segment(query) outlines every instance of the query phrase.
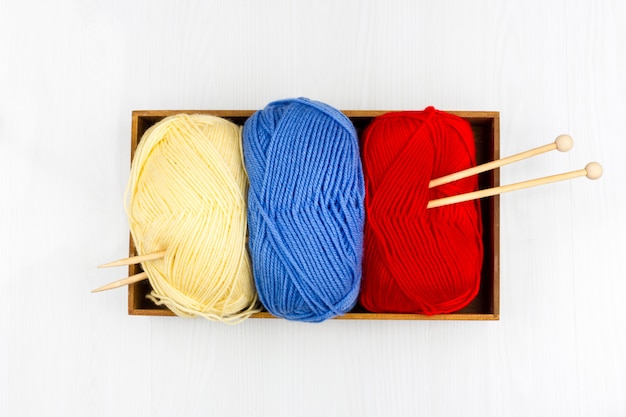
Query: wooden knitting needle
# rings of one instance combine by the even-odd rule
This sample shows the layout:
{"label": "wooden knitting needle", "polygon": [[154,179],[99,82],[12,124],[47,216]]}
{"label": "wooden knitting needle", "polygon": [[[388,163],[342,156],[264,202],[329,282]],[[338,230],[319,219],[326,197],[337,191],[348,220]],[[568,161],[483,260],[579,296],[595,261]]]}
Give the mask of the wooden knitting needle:
{"label": "wooden knitting needle", "polygon": [[141,272],[141,273],[122,279],[112,282],[91,291],[93,293],[112,289],[127,285],[144,280],[148,278],[147,272]]}
{"label": "wooden knitting needle", "polygon": [[561,152],[568,152],[573,146],[573,139],[568,135],[564,134],[558,136],[553,143],[549,144],[501,159],[493,161],[435,179],[431,180],[428,187],[431,188],[454,181],[474,175],[503,166],[557,149]]}
{"label": "wooden knitting needle", "polygon": [[156,252],[142,255],[141,255],[120,259],[115,261],[98,266],[98,268],[103,268],[119,266],[131,265],[140,263],[146,261],[154,260],[162,258],[165,256],[165,251]]}
{"label": "wooden knitting needle", "polygon": [[586,177],[593,180],[600,178],[602,174],[602,167],[599,163],[591,162],[586,165],[584,169],[559,174],[526,181],[508,185],[491,188],[454,196],[446,197],[439,199],[429,201],[427,208],[433,208],[442,206],[491,196],[503,193],[546,184],[571,179],[582,176]]}
{"label": "wooden knitting needle", "polygon": [[[165,251],[161,251],[152,253],[125,258],[98,266],[98,268],[102,268],[118,266],[132,265],[147,261],[159,259],[165,257]],[[113,289],[141,281],[148,278],[147,272],[142,272],[107,284],[91,291],[93,293]]]}

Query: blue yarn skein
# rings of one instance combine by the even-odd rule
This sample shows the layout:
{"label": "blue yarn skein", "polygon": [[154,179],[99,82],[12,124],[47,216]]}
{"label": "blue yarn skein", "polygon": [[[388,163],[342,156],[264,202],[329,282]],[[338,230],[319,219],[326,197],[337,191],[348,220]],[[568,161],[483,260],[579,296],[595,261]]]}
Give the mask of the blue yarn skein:
{"label": "blue yarn skein", "polygon": [[291,320],[318,322],[346,313],[355,305],[360,287],[364,217],[364,183],[356,131],[348,118],[337,110],[325,104],[304,98],[298,98],[272,102],[251,116],[244,125],[243,134],[244,161],[249,176],[248,211],[249,245],[255,282],[261,302],[271,314]]}

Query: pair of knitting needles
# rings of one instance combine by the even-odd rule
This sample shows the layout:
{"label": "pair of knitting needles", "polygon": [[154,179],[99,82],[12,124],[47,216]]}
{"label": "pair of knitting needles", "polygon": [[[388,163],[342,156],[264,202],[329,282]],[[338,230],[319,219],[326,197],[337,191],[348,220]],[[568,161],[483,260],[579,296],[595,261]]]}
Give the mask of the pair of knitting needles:
{"label": "pair of knitting needles", "polygon": [[[583,176],[593,180],[600,178],[602,174],[602,166],[594,161],[586,165],[583,169],[516,183],[438,199],[429,201],[427,208],[432,208],[492,196],[508,192],[571,179]],[[557,150],[561,152],[568,152],[573,146],[573,141],[570,136],[565,134],[557,137],[554,142],[546,145],[477,166],[442,177],[430,181],[429,188],[433,188],[441,185],[504,166],[521,160],[530,158],[550,151]],[[165,256],[165,251],[129,257],[99,266],[99,268],[134,265],[140,263],[160,259]],[[138,282],[148,278],[146,271],[123,279],[115,281],[93,290],[92,292],[98,292],[116,288]]]}

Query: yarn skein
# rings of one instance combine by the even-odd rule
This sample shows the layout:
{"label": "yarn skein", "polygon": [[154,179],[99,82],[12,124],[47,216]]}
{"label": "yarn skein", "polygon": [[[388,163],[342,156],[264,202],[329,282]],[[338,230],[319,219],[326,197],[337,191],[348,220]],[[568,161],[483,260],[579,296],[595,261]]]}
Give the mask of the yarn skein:
{"label": "yarn skein", "polygon": [[303,98],[280,100],[269,104],[246,121],[243,133],[244,158],[250,181],[248,200],[249,244],[256,286],[262,303],[271,314],[291,320],[318,322],[346,313],[356,305],[361,280],[364,213],[364,184],[356,131],[351,122],[339,111],[323,103]]}
{"label": "yarn skein", "polygon": [[377,117],[363,132],[363,164],[366,187],[366,215],[363,276],[360,301],[363,307],[374,312],[418,313],[429,315],[455,312],[466,306],[476,295],[479,289],[483,256],[482,227],[479,201],[470,201],[427,210],[428,200],[475,191],[478,185],[476,176],[467,178],[429,189],[428,185],[430,180],[476,165],[474,140],[470,124],[461,118],[430,107],[420,112],[393,112]]}
{"label": "yarn skein", "polygon": [[241,127],[221,118],[207,115],[178,114],[166,118],[151,127],[146,131],[136,149],[126,193],[126,207],[131,233],[139,254],[166,250],[165,258],[143,263],[143,267],[153,288],[149,297],[157,304],[166,306],[179,316],[200,316],[211,320],[236,323],[259,311],[246,244],[247,225],[246,210],[247,176],[243,166],[241,146]]}

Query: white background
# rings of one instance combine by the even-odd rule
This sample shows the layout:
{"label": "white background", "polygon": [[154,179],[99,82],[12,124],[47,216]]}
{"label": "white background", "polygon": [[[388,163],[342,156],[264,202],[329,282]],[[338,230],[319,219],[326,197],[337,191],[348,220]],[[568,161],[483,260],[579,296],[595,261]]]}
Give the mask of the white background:
{"label": "white background", "polygon": [[[625,233],[626,3],[622,1],[337,1],[0,1],[0,416],[27,416],[622,416],[626,415]],[[501,112],[501,155],[506,156],[549,143],[560,133],[571,133],[576,144],[570,153],[551,153],[501,169],[502,184],[578,169],[594,159],[604,164],[605,176],[597,181],[582,179],[507,194],[501,197],[501,320],[496,322],[438,322],[332,321],[317,325],[254,319],[233,327],[197,319],[134,317],[126,315],[126,289],[91,295],[91,289],[124,276],[126,269],[96,270],[96,265],[127,255],[128,231],[122,202],[129,166],[131,110],[139,109],[260,109],[272,100],[297,96],[314,98],[341,109],[422,109],[430,104],[442,110],[488,110]]]}

